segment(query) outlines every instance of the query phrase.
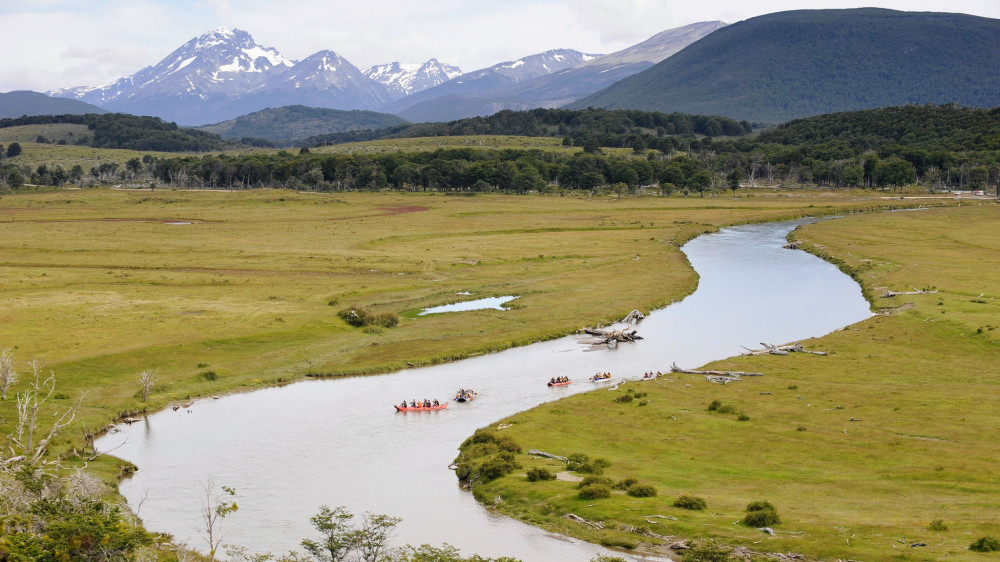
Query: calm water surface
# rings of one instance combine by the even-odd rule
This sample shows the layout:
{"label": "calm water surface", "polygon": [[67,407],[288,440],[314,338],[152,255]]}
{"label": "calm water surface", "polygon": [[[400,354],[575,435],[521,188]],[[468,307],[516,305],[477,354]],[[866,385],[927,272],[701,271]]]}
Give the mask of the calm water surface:
{"label": "calm water surface", "polygon": [[[584,380],[598,371],[610,371],[617,377],[639,377],[647,370],[667,371],[672,362],[689,369],[742,352],[741,346],[759,347],[758,342],[785,343],[822,335],[871,316],[859,286],[833,266],[804,252],[781,249],[788,232],[803,221],[735,227],[695,239],[682,248],[701,277],[697,291],[684,300],[651,314],[637,326],[644,340],[609,351],[587,351],[579,338],[569,337],[449,364],[372,377],[305,382],[195,403],[191,408],[157,413],[97,442],[104,451],[128,441],[112,453],[136,464],[140,470],[120,487],[149,530],[166,532],[200,550],[206,550],[199,524],[200,487],[208,477],[237,490],[240,509],[229,518],[225,543],[240,544],[257,551],[283,552],[298,548],[302,538],[314,537],[308,521],[321,505],[345,506],[357,515],[367,511],[402,517],[393,541],[397,544],[452,544],[465,555],[512,556],[526,561],[589,561],[602,548],[547,532],[495,514],[476,503],[469,492],[460,490],[449,464],[457,454],[457,446],[476,429],[539,404],[598,387]],[[480,395],[473,403],[451,405],[445,411],[397,414],[391,405],[405,399],[451,399],[458,387],[474,388]],[[567,387],[550,388],[544,383],[558,374],[580,381]]]}

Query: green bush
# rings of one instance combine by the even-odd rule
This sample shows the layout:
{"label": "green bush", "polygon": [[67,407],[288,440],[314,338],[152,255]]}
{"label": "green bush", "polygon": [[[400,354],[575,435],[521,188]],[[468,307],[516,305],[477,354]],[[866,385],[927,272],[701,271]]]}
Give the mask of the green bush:
{"label": "green bush", "polygon": [[702,498],[690,495],[684,494],[676,499],[673,503],[673,506],[678,508],[690,510],[703,510],[707,508],[707,502]]}
{"label": "green bush", "polygon": [[552,480],[556,479],[556,475],[546,468],[542,467],[537,467],[528,470],[526,475],[529,482]]}
{"label": "green bush", "polygon": [[746,514],[742,522],[748,526],[757,528],[762,527],[769,527],[779,525],[781,521],[774,506],[766,501],[753,501],[745,507]]}
{"label": "green bush", "polygon": [[200,377],[207,381],[215,381],[218,379],[218,375],[213,371],[205,371],[199,374]]}
{"label": "green bush", "polygon": [[633,395],[631,394],[624,394],[619,396],[614,399],[615,402],[624,403],[629,403],[633,401]]}
{"label": "green bush", "polygon": [[610,478],[601,476],[588,476],[581,481],[578,485],[579,488],[583,488],[592,485],[596,484],[608,487],[613,487],[614,483]]}
{"label": "green bush", "polygon": [[934,531],[947,531],[948,527],[947,526],[942,519],[937,519],[932,521],[928,527],[929,530]]}
{"label": "green bush", "polygon": [[977,552],[989,552],[1000,551],[1000,540],[991,536],[985,536],[976,540],[969,546],[969,550]]}
{"label": "green bush", "polygon": [[776,509],[770,502],[766,501],[753,501],[748,504],[745,508],[745,512],[760,511],[767,510],[772,511],[776,511]]}
{"label": "green bush", "polygon": [[609,497],[611,495],[611,491],[608,486],[601,484],[591,484],[580,489],[578,496],[579,498],[588,500],[593,499],[601,499]]}
{"label": "green bush", "polygon": [[481,465],[479,472],[482,477],[488,480],[493,480],[509,474],[520,467],[511,453],[507,452],[500,452],[495,456],[488,459]]}
{"label": "green bush", "polygon": [[731,549],[717,544],[713,541],[703,541],[684,551],[683,558],[683,562],[730,562],[734,559],[730,556]]}
{"label": "green bush", "polygon": [[716,399],[711,402],[707,408],[710,411],[716,411],[722,404],[720,400]]}
{"label": "green bush", "polygon": [[620,490],[627,490],[631,486],[639,482],[637,479],[632,477],[627,477],[615,483],[614,488]]}
{"label": "green bush", "polygon": [[349,324],[356,327],[363,327],[371,325],[386,328],[390,328],[398,325],[398,316],[394,313],[389,312],[387,313],[375,314],[363,307],[356,307],[341,310],[336,315]]}
{"label": "green bush", "polygon": [[576,453],[569,456],[567,460],[567,469],[579,473],[599,475],[603,473],[603,469],[610,466],[610,462],[605,459],[601,458],[590,460],[587,455],[580,453]]}
{"label": "green bush", "polygon": [[737,418],[738,421],[749,421],[750,417],[746,414],[744,412],[740,412],[739,416]]}
{"label": "green bush", "polygon": [[720,406],[716,411],[721,414],[733,414],[737,412],[735,406],[727,404]]}
{"label": "green bush", "polygon": [[637,483],[629,487],[626,492],[629,496],[636,497],[655,497],[657,494],[657,490],[653,485]]}

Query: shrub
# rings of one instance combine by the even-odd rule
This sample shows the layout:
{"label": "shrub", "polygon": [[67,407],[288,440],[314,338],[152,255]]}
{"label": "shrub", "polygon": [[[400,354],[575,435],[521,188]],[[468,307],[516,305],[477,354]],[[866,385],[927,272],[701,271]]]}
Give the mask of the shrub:
{"label": "shrub", "polygon": [[200,377],[207,381],[215,381],[218,379],[218,375],[213,371],[205,371],[199,374]]}
{"label": "shrub", "polygon": [[754,501],[746,506],[746,514],[742,522],[748,526],[758,528],[779,525],[781,521],[774,506],[766,501]]}
{"label": "shrub", "polygon": [[511,453],[507,452],[501,452],[485,461],[480,468],[480,475],[487,480],[493,480],[509,474],[520,467]]}
{"label": "shrub", "polygon": [[713,541],[702,541],[684,552],[683,558],[684,562],[729,562],[733,560],[730,555],[731,549],[717,544]]}
{"label": "shrub", "polygon": [[657,490],[653,485],[637,483],[629,487],[625,492],[630,496],[639,498],[646,497],[655,497],[657,494]]}
{"label": "shrub", "polygon": [[727,404],[720,406],[716,411],[721,414],[732,414],[737,412],[735,406]]}
{"label": "shrub", "polygon": [[936,519],[929,524],[928,529],[932,531],[947,531],[948,527],[947,526],[942,519]]}
{"label": "shrub", "polygon": [[608,486],[601,484],[591,484],[580,489],[578,496],[582,499],[600,499],[610,497],[611,491]]}
{"label": "shrub", "polygon": [[741,412],[737,418],[738,421],[746,421],[751,420],[749,416],[743,412]]}
{"label": "shrub", "polygon": [[599,475],[603,473],[603,469],[610,466],[610,462],[605,459],[599,458],[591,460],[586,454],[576,453],[569,456],[567,460],[567,469],[576,472],[587,474],[594,474]]}
{"label": "shrub", "polygon": [[769,510],[772,511],[776,511],[776,509],[770,502],[766,501],[755,501],[748,503],[745,509],[746,513],[747,512]]}
{"label": "shrub", "polygon": [[690,510],[703,510],[707,508],[707,502],[702,498],[690,495],[684,494],[676,499],[673,503],[673,506],[678,508]]}
{"label": "shrub", "polygon": [[611,488],[614,484],[610,478],[601,476],[588,476],[581,481],[578,486],[579,488],[583,488],[588,486],[597,484]]}
{"label": "shrub", "polygon": [[624,394],[619,396],[614,399],[615,402],[624,403],[629,403],[633,401],[633,395],[631,394]]}
{"label": "shrub", "polygon": [[711,402],[707,408],[710,411],[716,411],[722,404],[720,400],[716,399]]}
{"label": "shrub", "polygon": [[634,484],[638,483],[637,479],[632,477],[628,477],[621,480],[614,485],[614,488],[620,490],[626,490]]}
{"label": "shrub", "polygon": [[529,482],[552,480],[556,479],[556,475],[546,468],[542,467],[537,467],[528,470],[526,475]]}
{"label": "shrub", "polygon": [[387,313],[375,314],[363,307],[356,307],[341,310],[336,315],[349,324],[356,327],[363,327],[371,325],[387,328],[395,327],[398,323],[398,316],[394,313],[389,312]]}
{"label": "shrub", "polygon": [[977,552],[989,552],[1000,551],[1000,539],[989,536],[985,536],[978,539],[971,544],[968,549]]}

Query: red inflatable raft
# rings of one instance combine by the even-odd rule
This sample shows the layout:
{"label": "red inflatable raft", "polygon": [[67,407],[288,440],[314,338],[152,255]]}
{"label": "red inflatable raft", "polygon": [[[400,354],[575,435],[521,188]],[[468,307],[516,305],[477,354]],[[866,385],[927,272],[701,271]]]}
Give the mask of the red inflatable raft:
{"label": "red inflatable raft", "polygon": [[423,406],[411,407],[402,407],[399,405],[394,405],[395,409],[399,412],[421,411],[440,410],[445,409],[448,405],[447,401],[437,406],[431,406],[427,407]]}

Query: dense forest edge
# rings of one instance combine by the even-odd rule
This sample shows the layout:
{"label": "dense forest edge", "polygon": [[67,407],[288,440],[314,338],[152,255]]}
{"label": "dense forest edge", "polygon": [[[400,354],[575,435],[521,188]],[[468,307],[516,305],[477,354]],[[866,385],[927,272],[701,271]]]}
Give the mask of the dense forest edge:
{"label": "dense forest edge", "polygon": [[[429,151],[369,153],[363,150],[348,154],[331,151],[328,147],[164,158],[147,155],[129,160],[123,167],[108,161],[85,171],[80,165],[69,170],[38,165],[35,169],[18,167],[14,158],[23,149],[10,143],[0,164],[0,180],[13,190],[26,183],[38,185],[103,185],[121,183],[137,186],[200,187],[234,189],[283,188],[319,191],[370,190],[429,190],[520,193],[613,188],[617,193],[701,194],[757,185],[890,188],[919,183],[930,192],[945,189],[993,190],[1000,181],[1000,111],[945,105],[911,105],[798,119],[757,135],[748,135],[751,124],[715,118],[635,112],[543,110],[501,112],[492,117],[461,120],[453,123],[404,126],[447,134],[526,134],[563,136],[562,150],[445,148]],[[129,121],[114,115],[111,122],[151,123],[155,130],[173,134],[178,131],[157,120]],[[698,131],[723,132],[717,138]],[[81,119],[77,116],[57,116],[50,119]],[[11,119],[0,122],[0,126],[11,126]],[[24,118],[44,122],[46,118]]]}

